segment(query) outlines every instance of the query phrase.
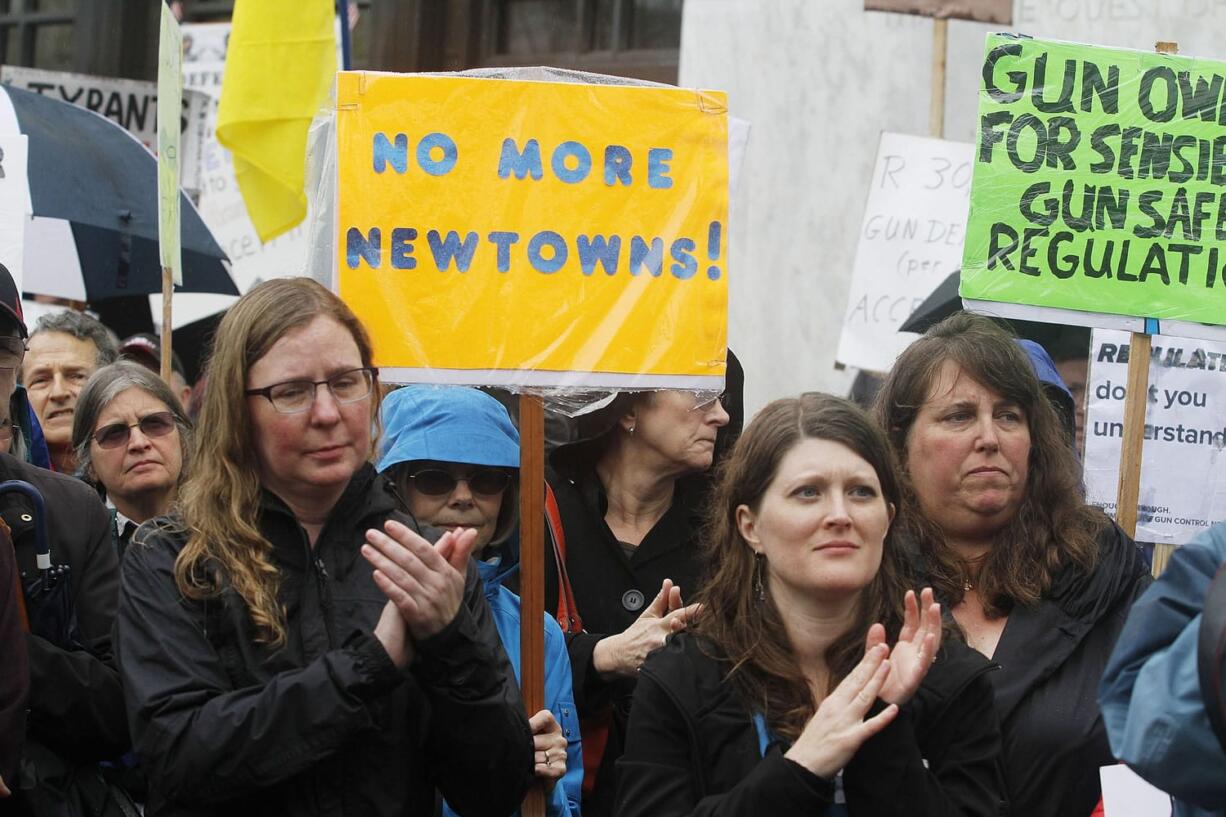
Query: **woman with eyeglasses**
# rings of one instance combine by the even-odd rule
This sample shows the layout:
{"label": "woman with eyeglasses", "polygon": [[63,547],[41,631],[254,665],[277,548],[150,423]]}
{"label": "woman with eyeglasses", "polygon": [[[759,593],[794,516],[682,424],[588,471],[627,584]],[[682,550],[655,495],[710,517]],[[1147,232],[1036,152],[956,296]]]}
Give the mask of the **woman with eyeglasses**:
{"label": "woman with eyeglasses", "polygon": [[575,697],[582,720],[585,770],[583,809],[585,817],[611,816],[616,788],[615,763],[621,752],[635,682],[645,657],[662,646],[669,635],[684,629],[694,609],[684,604],[702,573],[697,537],[710,484],[709,471],[738,428],[742,372],[730,354],[725,395],[668,390],[622,394],[604,408],[580,419],[577,440],[557,448],[550,456],[549,482],[559,511],[553,529],[557,559],[546,559],[546,610],[557,611],[567,632]]}
{"label": "woman with eyeglasses", "polygon": [[[518,525],[519,435],[502,403],[477,389],[410,386],[393,391],[384,399],[382,409],[382,453],[376,468],[392,480],[404,509],[421,522],[447,531],[467,527],[478,531],[473,551],[502,643],[519,679],[520,663],[520,599],[505,585],[517,583],[519,566]],[[561,628],[548,616],[545,622],[545,708],[530,719],[534,734],[536,774],[545,784],[549,817],[578,817],[583,773],[579,725],[571,684],[571,669]],[[445,803],[444,817],[452,817],[456,813]]]}
{"label": "woman with eyeglasses", "polygon": [[103,366],[89,380],[79,395],[73,423],[72,440],[81,476],[98,488],[115,512],[115,526],[118,554],[122,557],[137,527],[151,518],[168,513],[175,498],[190,455],[191,425],[173,391],[156,375],[144,367],[126,360]]}
{"label": "woman with eyeglasses", "polygon": [[230,308],[217,330],[190,474],[181,488],[178,513],[152,521],[129,549],[124,567],[115,639],[134,745],[149,778],[148,815],[228,815],[238,813],[433,816],[437,791],[462,814],[504,817],[516,808],[533,778],[532,735],[475,568],[469,563],[476,530],[459,526],[431,543],[417,533],[415,521],[397,510],[394,493],[369,462],[380,396],[367,333],[347,305],[308,278],[284,278],[257,285]]}

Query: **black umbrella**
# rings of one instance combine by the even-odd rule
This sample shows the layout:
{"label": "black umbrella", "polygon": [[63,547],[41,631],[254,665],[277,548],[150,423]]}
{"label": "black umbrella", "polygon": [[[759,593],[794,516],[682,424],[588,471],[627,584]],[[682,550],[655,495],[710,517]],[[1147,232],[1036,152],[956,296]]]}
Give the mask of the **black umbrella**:
{"label": "black umbrella", "polygon": [[[1057,360],[1084,356],[1089,346],[1090,330],[1083,327],[995,317],[998,322],[1009,327],[1018,337],[1035,341],[1044,347]],[[936,324],[963,308],[961,298],[958,292],[960,271],[955,271],[945,278],[936,288],[914,311],[900,327],[899,331],[923,333]]]}
{"label": "black umbrella", "polygon": [[[161,292],[162,279],[158,245],[158,196],[156,159],[135,137],[111,121],[87,109],[6,85],[1,87],[11,102],[15,120],[0,109],[0,132],[18,132],[28,136],[28,172],[33,221],[26,233],[24,291],[93,302],[110,297]],[[180,192],[183,291],[238,295],[225,254],[187,197]]]}
{"label": "black umbrella", "polygon": [[921,333],[963,308],[962,302],[958,292],[960,272],[956,270],[946,277],[900,326],[898,331]]}
{"label": "black umbrella", "polygon": [[81,648],[81,639],[71,598],[70,566],[53,564],[47,531],[45,503],[41,494],[32,484],[21,480],[0,481],[0,493],[15,492],[26,496],[34,506],[34,517],[37,573],[24,586],[30,632],[64,649],[72,650]]}
{"label": "black umbrella", "polygon": [[173,330],[173,348],[182,360],[185,371],[185,378],[188,383],[195,383],[202,373],[211,352],[213,337],[226,311],[222,311],[181,326]]}

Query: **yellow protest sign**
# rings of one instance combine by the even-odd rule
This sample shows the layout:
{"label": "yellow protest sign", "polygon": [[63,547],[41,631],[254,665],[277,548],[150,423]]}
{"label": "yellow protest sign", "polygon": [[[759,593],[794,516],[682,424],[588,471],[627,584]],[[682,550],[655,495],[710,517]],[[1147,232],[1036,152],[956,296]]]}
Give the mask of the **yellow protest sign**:
{"label": "yellow protest sign", "polygon": [[726,97],[719,93],[681,89],[342,72],[337,80],[338,290],[373,334],[377,363],[391,380],[498,385],[712,388],[723,378],[726,352],[728,171]]}

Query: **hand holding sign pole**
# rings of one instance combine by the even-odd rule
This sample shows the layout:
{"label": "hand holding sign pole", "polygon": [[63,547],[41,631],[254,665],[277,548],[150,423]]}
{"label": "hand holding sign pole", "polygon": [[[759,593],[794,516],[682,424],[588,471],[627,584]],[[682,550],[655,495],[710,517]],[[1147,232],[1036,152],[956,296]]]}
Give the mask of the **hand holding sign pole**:
{"label": "hand holding sign pole", "polygon": [[163,276],[163,312],[161,334],[161,376],[168,384],[171,380],[172,328],[172,306],[173,284],[183,285],[180,231],[179,156],[180,140],[180,119],[182,104],[182,62],[183,40],[178,22],[168,6],[162,3],[159,51],[157,124],[158,140],[159,249]]}
{"label": "hand holding sign pole", "polygon": [[[541,622],[544,616],[544,488],[545,484],[544,463],[545,438],[544,433],[544,407],[540,395],[521,394],[519,400],[520,458],[520,588],[521,604],[520,653],[524,658],[521,662],[521,688],[527,713],[531,715],[545,708],[544,689],[544,632],[541,627],[523,626],[523,622]],[[546,811],[543,787],[533,786],[524,802],[522,813],[525,817],[543,817]]]}

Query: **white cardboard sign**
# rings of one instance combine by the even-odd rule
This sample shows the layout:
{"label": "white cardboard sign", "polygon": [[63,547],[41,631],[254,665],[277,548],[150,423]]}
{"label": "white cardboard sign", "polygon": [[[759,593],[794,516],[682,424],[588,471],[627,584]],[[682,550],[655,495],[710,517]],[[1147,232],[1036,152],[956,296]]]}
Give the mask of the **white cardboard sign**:
{"label": "white cardboard sign", "polygon": [[[1213,523],[1226,520],[1226,342],[1153,336],[1136,539],[1140,541],[1182,544]],[[1088,500],[1114,516],[1116,502],[1130,340],[1130,333],[1108,330],[1093,330],[1087,394],[1085,477]]]}
{"label": "white cardboard sign", "polygon": [[843,364],[873,371],[888,372],[896,357],[919,335],[898,332],[898,328],[947,276],[959,268],[968,213],[973,147],[969,144],[882,132],[853,268],[851,288],[836,357]]}
{"label": "white cardboard sign", "polygon": [[1105,817],[1170,817],[1172,809],[1171,799],[1169,795],[1153,786],[1123,764],[1100,767],[1100,778],[1102,787],[1104,812]]}
{"label": "white cardboard sign", "polygon": [[[231,274],[240,292],[244,293],[262,280],[278,277],[305,274],[308,226],[306,222],[262,245],[251,221],[236,181],[230,154],[215,138],[217,101],[220,97],[226,52],[231,27],[229,23],[201,23],[182,25],[185,46],[183,64],[184,87],[209,94],[207,137],[203,146],[200,168],[200,190],[199,213],[231,261]],[[215,302],[202,301],[203,308],[211,308]]]}

